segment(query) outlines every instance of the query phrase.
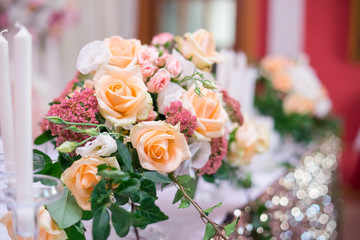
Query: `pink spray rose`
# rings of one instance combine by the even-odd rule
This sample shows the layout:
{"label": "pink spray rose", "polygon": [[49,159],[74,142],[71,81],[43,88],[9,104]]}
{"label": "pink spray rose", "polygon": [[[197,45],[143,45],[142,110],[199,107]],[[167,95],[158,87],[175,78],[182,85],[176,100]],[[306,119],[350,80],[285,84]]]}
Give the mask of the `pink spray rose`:
{"label": "pink spray rose", "polygon": [[171,55],[167,53],[165,53],[160,57],[157,58],[157,60],[156,58],[154,62],[157,66],[162,67],[164,66],[167,60]]}
{"label": "pink spray rose", "polygon": [[152,64],[150,63],[146,64],[145,64],[141,66],[141,72],[144,78],[145,77],[150,77],[155,73],[158,68]]}
{"label": "pink spray rose", "polygon": [[166,88],[166,87],[169,83],[171,78],[169,73],[166,69],[162,68],[152,77],[150,79],[148,83],[147,82],[148,91],[154,93],[154,92],[158,93],[161,91]]}
{"label": "pink spray rose", "polygon": [[171,76],[171,77],[175,78],[175,77],[179,76],[182,70],[180,63],[176,58],[171,56],[172,57],[168,57],[166,61],[166,67]]}
{"label": "pink spray rose", "polygon": [[172,41],[174,37],[173,34],[166,32],[162,32],[164,33],[159,33],[159,34],[153,37],[151,44],[154,45],[163,45],[167,43],[168,42]]}
{"label": "pink spray rose", "polygon": [[140,65],[152,63],[157,57],[158,59],[159,53],[156,48],[152,47],[144,46],[140,49],[138,56],[138,61]]}

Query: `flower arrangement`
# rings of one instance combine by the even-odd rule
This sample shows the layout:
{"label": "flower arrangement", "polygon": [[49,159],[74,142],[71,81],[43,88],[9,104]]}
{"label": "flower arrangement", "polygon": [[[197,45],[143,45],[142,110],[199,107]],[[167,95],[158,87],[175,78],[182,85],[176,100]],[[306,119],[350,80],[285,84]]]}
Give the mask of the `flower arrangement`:
{"label": "flower arrangement", "polygon": [[259,63],[259,77],[257,80],[257,87],[256,92],[255,105],[261,113],[273,117],[275,121],[275,129],[282,135],[291,135],[297,142],[306,142],[310,141],[317,135],[329,130],[338,132],[338,120],[331,116],[331,112],[332,104],[325,88],[320,81],[315,72],[305,60],[298,59],[298,60],[281,56],[267,56]]}
{"label": "flower arrangement", "polygon": [[[65,186],[64,196],[56,203],[47,205],[46,208],[59,231],[64,231],[69,239],[84,239],[84,227],[81,220],[93,220],[92,234],[94,239],[107,239],[110,233],[111,223],[119,237],[127,236],[131,227],[139,240],[138,228],[144,229],[150,224],[165,220],[168,218],[155,203],[157,196],[156,190],[172,183],[178,190],[174,198],[174,204],[180,201],[179,208],[186,208],[193,205],[206,225],[204,239],[209,239],[214,236],[225,239],[233,232],[238,219],[225,226],[214,222],[209,215],[215,207],[220,207],[221,203],[208,209],[204,209],[193,200],[197,179],[201,177],[209,181],[215,181],[217,176],[226,169],[234,169],[227,160],[230,139],[235,128],[240,130],[243,120],[239,103],[228,95],[226,91],[220,91],[214,81],[210,70],[213,64],[225,60],[216,51],[213,35],[201,28],[195,32],[176,37],[166,32],[154,37],[151,45],[142,45],[139,40],[114,36],[101,41],[90,42],[81,49],[77,61],[78,72],[59,97],[55,98],[46,117],[42,123],[43,133],[35,141],[36,145],[52,141],[59,153],[57,160],[53,161],[45,154],[36,150],[37,157],[43,159],[46,164],[41,173],[60,178]],[[261,142],[260,137],[256,141]]]}

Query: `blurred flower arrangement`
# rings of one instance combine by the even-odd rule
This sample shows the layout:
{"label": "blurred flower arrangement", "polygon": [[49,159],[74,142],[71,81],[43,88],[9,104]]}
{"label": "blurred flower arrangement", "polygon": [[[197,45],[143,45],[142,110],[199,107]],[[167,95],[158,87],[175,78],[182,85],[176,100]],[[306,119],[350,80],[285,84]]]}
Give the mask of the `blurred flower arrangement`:
{"label": "blurred flower arrangement", "polygon": [[40,42],[40,46],[45,44],[45,40],[50,37],[55,39],[59,38],[64,27],[74,25],[78,20],[77,1],[57,0],[48,1],[46,0],[35,0],[23,1],[5,0],[0,3],[0,30],[11,28],[8,26],[13,26],[16,22],[20,22],[28,27],[33,36]]}
{"label": "blurred flower arrangement", "polygon": [[275,129],[282,135],[291,135],[297,142],[309,142],[316,136],[329,130],[339,133],[339,124],[337,119],[331,115],[332,104],[325,88],[322,84],[314,71],[310,66],[305,59],[294,59],[281,56],[267,56],[260,62],[256,93],[255,105],[261,113],[273,117],[275,122]]}
{"label": "blurred flower arrangement", "polygon": [[[154,37],[151,46],[144,45],[138,40],[114,36],[101,41],[90,42],[81,49],[77,61],[78,72],[73,80],[69,82],[62,94],[50,103],[50,109],[42,123],[43,133],[35,139],[35,144],[42,144],[51,141],[59,153],[57,160],[53,160],[44,153],[34,149],[34,153],[45,162],[45,168],[40,173],[58,177],[65,185],[64,195],[58,202],[46,206],[46,210],[50,215],[50,222],[58,235],[56,239],[64,239],[66,234],[68,239],[85,239],[82,220],[93,220],[92,234],[94,239],[107,239],[112,225],[119,237],[127,236],[132,227],[137,239],[140,239],[138,228],[145,229],[147,225],[169,219],[155,203],[157,196],[156,190],[173,183],[177,190],[173,203],[180,202],[179,208],[186,208],[193,205],[206,225],[203,239],[209,239],[215,236],[225,240],[234,231],[238,218],[227,225],[221,225],[213,221],[209,215],[215,207],[220,207],[221,203],[206,210],[193,200],[198,178],[203,177],[206,181],[214,182],[235,177],[240,163],[249,161],[252,154],[266,149],[267,141],[260,129],[243,119],[239,103],[228,95],[226,91],[219,91],[210,72],[213,64],[225,60],[216,51],[213,35],[202,28],[195,32],[175,37],[168,33],[162,33]],[[226,157],[231,155],[231,161]],[[47,237],[52,234],[49,230]]]}

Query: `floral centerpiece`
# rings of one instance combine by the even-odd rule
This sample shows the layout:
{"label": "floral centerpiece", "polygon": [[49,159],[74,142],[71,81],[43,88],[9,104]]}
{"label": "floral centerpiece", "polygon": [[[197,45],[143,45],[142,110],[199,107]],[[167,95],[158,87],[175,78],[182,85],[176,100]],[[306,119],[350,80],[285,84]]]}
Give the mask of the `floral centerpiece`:
{"label": "floral centerpiece", "polygon": [[42,124],[44,132],[35,141],[36,145],[50,141],[54,143],[59,154],[57,160],[52,160],[44,153],[34,149],[34,156],[46,163],[45,168],[41,173],[60,178],[65,186],[64,196],[57,202],[46,206],[44,210],[51,216],[45,226],[50,224],[58,235],[51,234],[55,231],[47,231],[48,235],[58,239],[85,239],[83,221],[92,219],[93,223],[92,232],[93,238],[99,240],[108,238],[112,225],[119,237],[127,236],[131,227],[139,240],[139,228],[144,229],[150,224],[169,219],[155,203],[157,196],[156,190],[173,183],[178,190],[172,203],[180,202],[179,208],[185,208],[193,205],[206,225],[204,239],[209,239],[214,236],[225,239],[234,231],[237,220],[225,226],[214,222],[209,215],[215,207],[219,207],[221,203],[206,210],[193,200],[197,180],[200,176],[213,181],[219,172],[230,168],[226,160],[229,139],[234,127],[239,128],[243,121],[239,103],[233,99],[224,91],[219,91],[210,71],[213,64],[225,60],[216,52],[213,35],[205,30],[201,29],[195,32],[176,37],[166,32],[154,37],[150,46],[144,45],[138,40],[114,36],[101,41],[90,42],[82,48],[77,60],[78,72],[59,97],[54,100]]}
{"label": "floral centerpiece", "polygon": [[275,122],[275,129],[282,135],[291,135],[297,142],[307,142],[311,140],[316,136],[329,130],[338,132],[338,120],[331,115],[332,104],[326,89],[320,81],[314,70],[310,66],[304,59],[294,59],[281,56],[267,56],[260,62],[259,69],[259,77],[257,80],[257,87],[256,92],[255,105],[261,113],[273,117]]}

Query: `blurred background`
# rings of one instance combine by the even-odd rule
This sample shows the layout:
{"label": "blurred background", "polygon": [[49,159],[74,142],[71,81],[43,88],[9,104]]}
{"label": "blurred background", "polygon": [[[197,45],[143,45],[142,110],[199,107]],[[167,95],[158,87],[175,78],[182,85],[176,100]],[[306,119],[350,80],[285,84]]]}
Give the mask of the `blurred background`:
{"label": "blurred background", "polygon": [[[360,220],[360,138],[355,139],[359,133],[360,115],[360,0],[181,0],[21,0],[0,0],[0,29],[10,28],[10,36],[14,31],[15,21],[19,21],[30,29],[33,34],[35,47],[34,56],[35,86],[35,104],[40,105],[55,97],[76,72],[76,59],[80,49],[88,42],[118,34],[125,38],[138,38],[143,43],[150,43],[152,37],[158,33],[166,31],[178,35],[204,28],[214,33],[218,48],[244,52],[250,63],[255,63],[268,54],[279,54],[291,56],[307,55],[311,64],[326,87],[332,100],[335,113],[343,118],[343,151],[340,167],[341,190],[345,207],[342,213],[343,223],[343,239],[359,239],[360,229],[355,226]],[[38,112],[44,112],[45,105]]]}

